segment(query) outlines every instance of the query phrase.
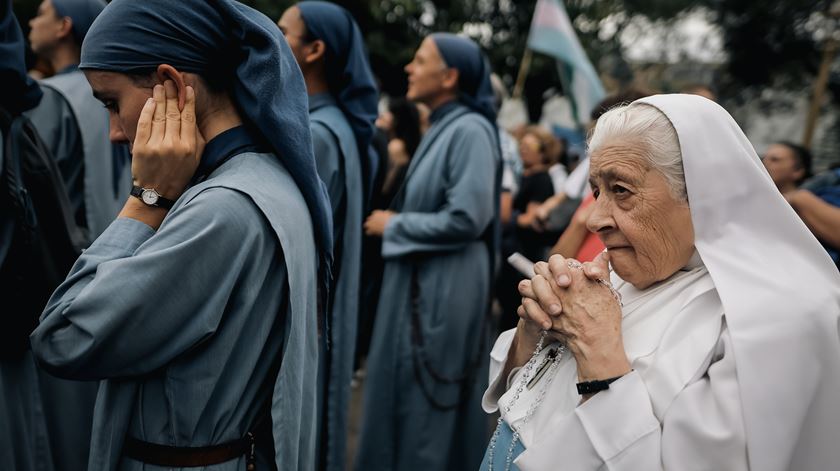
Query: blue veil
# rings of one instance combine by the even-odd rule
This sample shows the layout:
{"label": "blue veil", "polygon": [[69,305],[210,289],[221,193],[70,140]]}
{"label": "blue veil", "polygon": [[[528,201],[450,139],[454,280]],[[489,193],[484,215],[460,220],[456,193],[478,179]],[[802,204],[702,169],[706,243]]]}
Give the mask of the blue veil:
{"label": "blue veil", "polygon": [[21,29],[12,10],[11,0],[2,0],[0,7],[0,81],[3,85],[3,91],[0,95],[0,105],[12,114],[18,114],[35,107],[40,101],[42,97],[42,91],[36,82],[28,76],[25,64],[25,48]]}
{"label": "blue veil", "polygon": [[363,184],[368,198],[376,174],[378,158],[371,144],[375,129],[374,123],[378,114],[378,90],[369,63],[367,53],[361,31],[350,13],[342,7],[328,2],[313,0],[307,0],[297,4],[310,38],[323,40],[327,48],[326,73],[330,91],[352,127],[357,143],[363,171]]}
{"label": "blue veil", "polygon": [[72,20],[72,32],[78,44],[82,44],[88,30],[96,18],[106,6],[105,0],[52,0],[52,3],[59,17],[70,17]]}
{"label": "blue veil", "polygon": [[496,124],[496,112],[494,104],[494,96],[490,80],[491,71],[489,63],[479,47],[475,42],[467,38],[448,33],[435,33],[430,36],[435,43],[446,65],[459,71],[459,101],[474,111],[485,117],[495,128]]}

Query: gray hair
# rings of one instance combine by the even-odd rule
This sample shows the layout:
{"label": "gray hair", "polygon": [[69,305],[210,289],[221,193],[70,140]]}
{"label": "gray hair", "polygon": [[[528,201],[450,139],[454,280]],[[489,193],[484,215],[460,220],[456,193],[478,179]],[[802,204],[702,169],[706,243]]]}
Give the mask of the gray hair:
{"label": "gray hair", "polygon": [[688,202],[683,164],[678,136],[670,120],[656,107],[642,103],[614,107],[600,116],[589,137],[588,146],[590,155],[606,144],[626,139],[639,144],[645,148],[645,156],[651,166],[661,174],[669,185],[672,195],[676,200],[684,203]]}

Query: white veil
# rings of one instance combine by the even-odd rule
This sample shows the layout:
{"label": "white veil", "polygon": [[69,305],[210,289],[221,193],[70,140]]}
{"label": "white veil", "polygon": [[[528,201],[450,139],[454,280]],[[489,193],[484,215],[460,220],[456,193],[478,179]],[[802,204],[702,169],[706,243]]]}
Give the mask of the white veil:
{"label": "white veil", "polygon": [[656,95],[633,102],[654,106],[668,116],[679,137],[697,249],[709,271],[720,296],[731,335],[740,389],[751,469],[762,470],[805,469],[826,470],[840,467],[840,275],[827,254],[775,187],[752,146],[730,115],[716,103],[696,95]]}

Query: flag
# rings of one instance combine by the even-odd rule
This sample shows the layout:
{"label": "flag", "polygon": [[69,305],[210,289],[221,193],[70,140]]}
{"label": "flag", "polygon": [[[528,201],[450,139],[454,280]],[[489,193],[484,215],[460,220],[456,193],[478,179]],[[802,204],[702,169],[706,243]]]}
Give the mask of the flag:
{"label": "flag", "polygon": [[588,123],[591,111],[606,95],[599,77],[579,41],[564,6],[560,0],[538,0],[532,21],[527,47],[532,50],[554,57],[558,62],[558,68],[564,88],[564,92],[572,104],[573,112],[579,126]]}

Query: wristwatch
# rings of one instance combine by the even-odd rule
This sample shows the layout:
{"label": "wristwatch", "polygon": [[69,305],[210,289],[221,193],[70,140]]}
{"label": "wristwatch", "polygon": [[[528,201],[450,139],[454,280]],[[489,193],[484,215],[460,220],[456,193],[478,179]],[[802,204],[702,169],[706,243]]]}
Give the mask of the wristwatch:
{"label": "wristwatch", "polygon": [[135,185],[133,186],[130,195],[139,198],[145,205],[163,208],[168,210],[172,208],[175,202],[162,196],[154,189],[140,187]]}

